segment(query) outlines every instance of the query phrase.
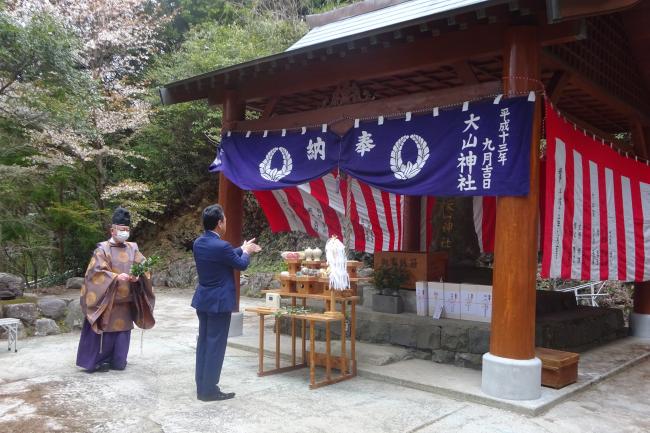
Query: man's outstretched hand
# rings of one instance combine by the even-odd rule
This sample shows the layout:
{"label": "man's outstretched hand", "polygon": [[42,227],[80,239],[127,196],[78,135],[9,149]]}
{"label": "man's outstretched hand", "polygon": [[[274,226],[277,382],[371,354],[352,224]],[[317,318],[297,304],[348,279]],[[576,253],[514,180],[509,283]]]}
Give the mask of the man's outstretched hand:
{"label": "man's outstretched hand", "polygon": [[261,251],[261,247],[255,243],[256,238],[253,238],[253,239],[245,241],[244,242],[242,246],[242,251],[250,255],[258,252]]}

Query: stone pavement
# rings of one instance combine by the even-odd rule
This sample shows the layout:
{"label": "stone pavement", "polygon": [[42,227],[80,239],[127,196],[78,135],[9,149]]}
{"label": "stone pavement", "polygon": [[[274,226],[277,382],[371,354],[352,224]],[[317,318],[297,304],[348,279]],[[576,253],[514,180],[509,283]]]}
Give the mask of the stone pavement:
{"label": "stone pavement", "polygon": [[[34,433],[54,431],[75,432],[324,432],[511,432],[521,433],[554,432],[650,432],[650,401],[647,397],[650,362],[645,361],[584,391],[537,417],[528,417],[510,412],[360,377],[314,391],[308,390],[307,370],[260,378],[256,376],[257,358],[254,353],[228,348],[221,385],[224,390],[237,392],[237,398],[226,402],[203,403],[196,400],[193,379],[194,353],[197,319],[189,305],[191,291],[170,291],[158,293],[156,328],[145,332],[143,350],[140,354],[140,331],[133,331],[129,364],[124,372],[86,374],[74,366],[78,333],[21,340],[18,354],[0,351],[0,431]],[[253,323],[257,318],[246,315],[245,326]]]}

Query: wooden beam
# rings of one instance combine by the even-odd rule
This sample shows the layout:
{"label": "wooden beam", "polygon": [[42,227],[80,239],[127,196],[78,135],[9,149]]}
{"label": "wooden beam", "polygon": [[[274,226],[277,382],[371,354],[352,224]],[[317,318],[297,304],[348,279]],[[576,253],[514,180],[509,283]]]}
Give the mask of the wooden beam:
{"label": "wooden beam", "polygon": [[[359,81],[393,75],[407,74],[422,69],[429,69],[444,64],[449,64],[473,58],[500,54],[507,26],[496,24],[478,25],[467,31],[446,33],[437,37],[421,39],[405,44],[393,45],[389,48],[382,48],[342,59],[338,58],[324,63],[313,63],[303,68],[288,71],[282,74],[265,74],[261,77],[242,83],[240,92],[245,101],[302,92],[335,85],[343,79],[352,79]],[[540,36],[544,46],[578,39],[583,35],[581,25],[571,22],[562,24],[543,26],[540,30]]]}
{"label": "wooden beam", "polygon": [[577,87],[615,109],[632,117],[636,117],[641,121],[644,126],[650,126],[650,116],[639,107],[635,106],[613,94],[594,81],[581,74],[574,68],[548,51],[542,50],[543,60],[554,67],[571,73],[571,84]]}
{"label": "wooden beam", "polygon": [[452,65],[458,76],[465,84],[477,84],[478,82],[476,75],[467,61],[459,61]]}
{"label": "wooden beam", "polygon": [[635,155],[636,155],[645,159],[649,159],[648,146],[650,144],[646,140],[647,138],[643,124],[637,119],[635,119],[631,122],[632,124],[632,129],[631,133],[632,143]]}
{"label": "wooden beam", "polygon": [[[224,73],[216,70],[213,75],[205,74],[199,79],[206,80],[216,79],[214,87],[202,86],[200,90],[197,84],[199,78],[164,87],[164,103],[170,104],[206,98],[210,95],[216,103],[222,103],[227,85],[236,89],[243,100],[251,101],[309,91],[334,86],[344,80],[365,80],[409,73],[466,60],[500,54],[507,27],[501,24],[480,24],[463,31],[452,31],[428,38],[417,39],[411,42],[393,43],[385,49],[381,43],[369,47],[367,51],[355,51],[354,55],[339,56],[339,50],[335,47],[331,48],[331,54],[326,54],[323,49],[311,53],[316,56],[302,67],[300,62],[308,56],[305,52],[296,58],[293,66],[286,71],[283,67],[288,57],[273,58],[277,67],[269,70],[270,61],[261,61],[257,65],[228,70],[230,82],[223,85]],[[583,28],[577,21],[540,26],[539,33],[542,45],[550,45],[577,40],[583,37]],[[259,68],[260,72],[255,75],[254,68]]]}
{"label": "wooden beam", "polygon": [[402,251],[420,251],[420,230],[421,208],[421,196],[405,196],[404,204],[403,227],[403,242]]}
{"label": "wooden beam", "polygon": [[583,17],[614,13],[632,7],[642,0],[602,0],[596,1],[574,0],[547,0],[549,19],[555,22]]}
{"label": "wooden beam", "polygon": [[556,104],[560,97],[566,85],[570,82],[571,74],[568,72],[559,70],[561,71],[555,71],[548,85],[546,90],[547,96],[553,104]]}
{"label": "wooden beam", "polygon": [[271,98],[266,104],[262,113],[260,117],[263,118],[269,118],[273,112],[278,101],[278,98]]}
{"label": "wooden beam", "polygon": [[239,121],[232,128],[239,131],[254,131],[299,128],[306,125],[313,125],[326,123],[331,125],[344,124],[351,126],[353,118],[374,117],[388,113],[396,113],[411,112],[436,106],[442,106],[480,98],[501,93],[501,82],[495,81],[470,86],[466,86],[400,96],[367,102],[289,114],[276,116],[271,118]]}

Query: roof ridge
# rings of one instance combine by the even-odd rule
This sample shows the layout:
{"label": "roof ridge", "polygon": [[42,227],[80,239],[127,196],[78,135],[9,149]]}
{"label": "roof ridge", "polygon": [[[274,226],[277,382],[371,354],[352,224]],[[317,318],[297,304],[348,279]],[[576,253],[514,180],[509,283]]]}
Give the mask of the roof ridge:
{"label": "roof ridge", "polygon": [[319,27],[338,21],[372,12],[398,4],[412,1],[414,0],[365,0],[318,14],[307,15],[306,20],[310,30],[314,28]]}

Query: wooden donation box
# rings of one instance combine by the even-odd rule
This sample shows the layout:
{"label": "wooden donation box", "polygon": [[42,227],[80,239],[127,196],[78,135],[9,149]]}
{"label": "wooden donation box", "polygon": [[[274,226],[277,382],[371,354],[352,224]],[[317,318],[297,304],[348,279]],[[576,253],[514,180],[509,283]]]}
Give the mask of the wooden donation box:
{"label": "wooden donation box", "polygon": [[385,266],[390,266],[393,264],[402,265],[407,269],[409,276],[409,280],[401,286],[402,288],[415,289],[416,281],[436,281],[445,280],[448,258],[448,252],[413,252],[391,251],[375,252],[374,259],[374,268]]}
{"label": "wooden donation box", "polygon": [[577,381],[577,371],[579,359],[579,354],[571,352],[567,352],[545,348],[538,347],[536,350],[536,355],[542,362],[542,377],[541,381],[543,386],[551,387],[557,389],[562,388]]}

